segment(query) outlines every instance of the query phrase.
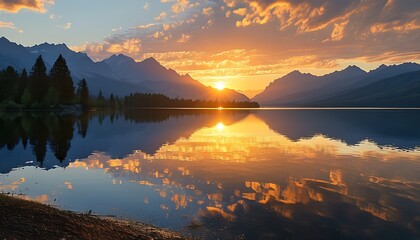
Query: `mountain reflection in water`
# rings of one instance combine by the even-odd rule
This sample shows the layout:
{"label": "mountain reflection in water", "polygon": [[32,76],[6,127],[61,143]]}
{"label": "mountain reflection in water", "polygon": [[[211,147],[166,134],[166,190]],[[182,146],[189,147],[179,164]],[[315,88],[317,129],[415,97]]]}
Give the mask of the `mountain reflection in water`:
{"label": "mountain reflection in water", "polygon": [[284,110],[280,111],[250,110],[231,111],[227,110],[147,110],[116,113],[93,112],[83,116],[57,116],[53,114],[18,114],[0,118],[1,138],[0,191],[21,194],[26,198],[57,205],[62,208],[79,211],[90,211],[143,221],[178,230],[183,229],[193,222],[202,224],[198,230],[189,230],[193,235],[225,239],[244,237],[248,239],[322,239],[353,238],[414,239],[418,237],[419,221],[420,178],[418,172],[420,160],[420,130],[417,125],[420,120],[420,113],[416,111],[354,110]]}

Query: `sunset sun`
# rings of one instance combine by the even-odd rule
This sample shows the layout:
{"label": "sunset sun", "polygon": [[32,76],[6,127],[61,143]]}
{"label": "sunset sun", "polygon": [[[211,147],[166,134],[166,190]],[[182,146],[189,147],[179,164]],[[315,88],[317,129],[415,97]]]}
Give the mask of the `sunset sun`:
{"label": "sunset sun", "polygon": [[220,81],[215,83],[215,88],[221,91],[222,90],[225,88],[225,82]]}

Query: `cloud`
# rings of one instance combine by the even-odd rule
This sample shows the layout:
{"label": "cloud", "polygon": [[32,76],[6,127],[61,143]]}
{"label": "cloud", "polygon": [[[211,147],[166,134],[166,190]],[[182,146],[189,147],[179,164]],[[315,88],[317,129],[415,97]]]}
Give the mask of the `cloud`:
{"label": "cloud", "polygon": [[214,12],[213,8],[211,7],[206,7],[208,8],[203,8],[202,13],[204,15],[209,16],[213,14]]}
{"label": "cloud", "polygon": [[187,8],[190,3],[189,4],[189,0],[177,0],[175,4],[171,7],[173,13],[178,13],[186,11]]}
{"label": "cloud", "polygon": [[166,18],[167,17],[167,13],[164,11],[162,11],[157,18],[156,16],[155,19],[155,20],[159,21]]}
{"label": "cloud", "polygon": [[17,28],[13,22],[6,22],[0,21],[0,28],[6,28],[13,29],[20,33],[22,33],[25,31],[22,29]]}
{"label": "cloud", "polygon": [[297,33],[311,32],[325,30],[331,31],[331,40],[338,41],[349,35],[359,34],[359,37],[370,32],[375,33],[389,31],[412,31],[418,29],[420,25],[420,1],[414,0],[348,0],[344,1],[328,0],[318,0],[314,1],[294,0],[224,0],[225,4],[237,15],[241,16],[237,21],[235,25],[238,27],[247,27],[253,25],[263,25],[272,22],[276,22],[280,30],[284,30],[288,28],[295,28]]}
{"label": "cloud", "polygon": [[241,16],[245,16],[247,12],[247,8],[239,8],[234,10],[233,9],[233,13]]}
{"label": "cloud", "polygon": [[43,13],[47,12],[46,5],[50,5],[54,4],[54,0],[0,0],[0,10],[2,10],[8,12],[16,13],[22,10],[22,9],[26,9],[38,12]]}
{"label": "cloud", "polygon": [[337,41],[341,40],[344,36],[344,30],[348,22],[348,20],[341,23],[335,23],[334,25],[334,29],[331,35],[331,40],[333,41]]}
{"label": "cloud", "polygon": [[189,9],[191,9],[200,6],[200,2],[198,1],[194,2],[190,2],[190,0],[176,0],[174,4],[172,5],[171,9],[174,14],[178,14],[186,11]]}
{"label": "cloud", "polygon": [[297,27],[298,32],[307,32],[319,30],[324,28],[338,20],[342,21],[360,5],[360,0],[349,0],[345,1],[325,0],[309,1],[287,0],[262,0],[258,1],[240,0],[234,1],[225,1],[228,7],[235,8],[240,5],[242,7],[232,10],[236,14],[243,17],[237,21],[236,26],[241,27],[245,27],[258,24],[266,24],[273,21],[277,21],[281,30],[291,26]]}
{"label": "cloud", "polygon": [[[320,74],[347,67],[341,64],[365,64],[373,67],[376,63],[399,63],[407,61],[420,61],[420,51],[418,45],[420,41],[420,0],[348,0],[344,1],[330,0],[217,0],[161,0],[167,7],[160,9],[161,13],[151,23],[134,26],[126,30],[115,31],[101,43],[87,44],[84,49],[93,59],[102,59],[119,50],[137,60],[141,60],[148,56],[153,56],[165,65],[183,73],[189,73],[195,78],[205,83],[209,83],[220,78],[227,79],[228,85],[234,84],[240,89],[241,83],[245,86],[252,85],[261,88],[274,79],[295,69]],[[138,39],[138,51],[120,47],[129,39]]]}
{"label": "cloud", "polygon": [[176,41],[179,43],[186,43],[191,37],[190,35],[186,34],[181,34],[181,37]]}
{"label": "cloud", "polygon": [[65,30],[71,29],[70,28],[72,27],[72,23],[71,22],[67,22],[66,24],[61,27]]}
{"label": "cloud", "polygon": [[0,28],[5,28],[16,29],[16,27],[14,23],[10,22],[6,22],[0,21]]}
{"label": "cloud", "polygon": [[123,54],[134,57],[134,58],[139,57],[142,49],[141,46],[141,40],[136,38],[129,39],[123,39],[119,41],[113,40],[108,40],[103,43],[87,43],[80,46],[71,46],[70,48],[75,51],[80,52],[86,52],[89,56],[93,56],[95,61],[99,61],[104,59],[108,57],[113,54]]}
{"label": "cloud", "polygon": [[[325,68],[330,69],[338,67],[338,62],[334,60],[323,59],[315,55],[300,55],[283,58],[271,61],[261,61],[261,53],[255,49],[251,50],[241,49],[233,49],[219,52],[193,51],[168,52],[160,53],[147,53],[143,54],[143,59],[153,57],[166,66],[176,70],[183,74],[188,73],[193,77],[201,81],[206,85],[211,85],[211,83],[222,78],[228,81],[230,87],[240,88],[244,81],[253,81],[253,85],[263,89],[269,82],[273,80],[275,75],[283,75],[297,68],[302,69]],[[271,76],[264,81],[255,82],[255,76],[263,77],[264,76]]]}

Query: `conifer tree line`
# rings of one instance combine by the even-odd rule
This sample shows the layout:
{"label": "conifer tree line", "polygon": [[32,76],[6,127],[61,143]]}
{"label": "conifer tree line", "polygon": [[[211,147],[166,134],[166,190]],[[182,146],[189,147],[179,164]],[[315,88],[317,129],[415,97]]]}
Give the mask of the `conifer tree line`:
{"label": "conifer tree line", "polygon": [[89,91],[85,78],[78,83],[76,93],[70,71],[64,58],[60,54],[48,74],[46,66],[42,56],[38,57],[29,74],[25,69],[19,74],[14,68],[10,66],[0,72],[0,103],[22,105],[26,108],[51,108],[61,104],[66,105],[79,103],[86,107],[89,105]]}

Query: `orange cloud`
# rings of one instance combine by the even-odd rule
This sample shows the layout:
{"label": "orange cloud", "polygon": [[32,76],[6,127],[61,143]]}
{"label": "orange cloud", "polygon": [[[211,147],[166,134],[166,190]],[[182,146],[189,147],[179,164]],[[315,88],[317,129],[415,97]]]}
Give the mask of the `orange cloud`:
{"label": "orange cloud", "polygon": [[202,13],[204,15],[210,16],[211,15],[215,12],[214,11],[212,7],[206,7],[208,8],[203,8]]}
{"label": "orange cloud", "polygon": [[233,10],[233,14],[234,13],[241,16],[245,16],[247,12],[247,9],[245,8],[239,8],[235,10]]}
{"label": "orange cloud", "polygon": [[344,21],[346,22],[338,23],[334,24],[334,29],[331,35],[331,39],[334,41],[336,41],[341,40],[344,36],[344,30],[348,22],[349,21]]}
{"label": "orange cloud", "polygon": [[201,4],[198,2],[192,3],[188,0],[176,0],[175,4],[171,7],[171,9],[174,14],[178,14],[179,13],[184,12],[189,9],[192,8],[199,6]]}
{"label": "orange cloud", "polygon": [[49,5],[54,4],[54,0],[0,0],[0,10],[6,11],[9,12],[16,13],[22,10],[23,9],[27,9],[38,12],[43,13],[47,12],[47,10],[44,5]]}
{"label": "orange cloud", "polygon": [[414,20],[409,22],[402,24],[398,21],[394,21],[389,23],[379,23],[371,26],[370,31],[374,34],[388,32],[393,31],[397,32],[404,33],[411,31],[420,29],[420,21],[416,20]]}
{"label": "orange cloud", "polygon": [[6,28],[15,29],[16,27],[14,23],[10,22],[6,22],[0,21],[0,28]]}
{"label": "orange cloud", "polygon": [[191,36],[187,34],[182,34],[181,36],[177,41],[180,43],[185,43],[189,40]]}
{"label": "orange cloud", "polygon": [[166,52],[162,53],[145,53],[142,58],[154,57],[165,66],[172,68],[183,74],[189,73],[192,77],[201,81],[206,85],[212,85],[213,82],[218,81],[222,78],[226,83],[228,88],[245,89],[252,79],[258,76],[259,82],[253,81],[253,85],[262,88],[277,76],[285,74],[295,69],[317,69],[315,68],[328,69],[338,67],[337,60],[329,60],[323,59],[315,55],[282,57],[278,60],[268,61],[264,59],[265,53],[257,50],[235,49],[231,50],[217,52],[195,51]]}

